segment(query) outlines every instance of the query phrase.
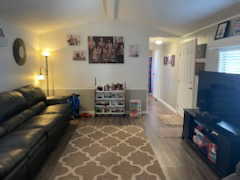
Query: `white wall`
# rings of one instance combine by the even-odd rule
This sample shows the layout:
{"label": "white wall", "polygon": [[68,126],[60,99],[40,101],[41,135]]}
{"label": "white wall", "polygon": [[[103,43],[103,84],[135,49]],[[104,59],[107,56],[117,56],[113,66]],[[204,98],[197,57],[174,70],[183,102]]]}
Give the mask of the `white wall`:
{"label": "white wall", "polygon": [[[175,109],[177,104],[177,87],[178,59],[178,46],[179,46],[177,42],[167,42],[169,43],[165,43],[160,46],[153,49],[153,60],[155,64],[153,66],[156,72],[155,81],[156,81],[154,90],[153,95],[153,96],[159,100],[163,101]],[[174,67],[169,64],[164,66],[163,62],[163,58],[164,56],[168,56],[170,57],[171,55],[175,55],[175,65]]]}
{"label": "white wall", "polygon": [[[102,24],[91,24],[81,25],[66,29],[62,29],[54,32],[44,34],[40,36],[40,43],[42,48],[50,48],[53,52],[53,56],[48,59],[54,65],[54,77],[56,89],[90,89],[94,88],[94,79],[96,76],[98,81],[111,82],[120,81],[126,81],[128,89],[147,89],[148,81],[148,54],[149,50],[148,45],[148,30],[143,29],[132,26],[127,26],[119,24],[112,24],[104,23]],[[88,64],[88,56],[86,61],[82,62],[77,62],[72,60],[73,50],[84,49],[88,55],[87,42],[87,36],[123,36],[125,41],[125,64]],[[81,47],[71,47],[66,44],[66,36],[71,33],[81,35]],[[139,44],[140,48],[140,58],[132,58],[128,57],[128,44]]]}
{"label": "white wall", "polygon": [[[8,44],[7,47],[0,47],[0,92],[13,89],[22,86],[29,84],[34,84],[35,80],[36,73],[39,73],[39,62],[37,56],[38,40],[36,35],[32,33],[20,28],[10,24],[4,22],[0,20],[0,27],[2,27],[6,35],[8,40]],[[23,66],[18,66],[15,62],[14,57],[13,59],[12,47],[13,43],[16,38],[22,38],[24,41],[26,46],[27,58],[26,64]]]}
{"label": "white wall", "polygon": [[[92,94],[94,87],[95,89],[94,82],[95,76],[100,84],[116,82],[126,82],[128,93],[128,100],[133,98],[140,99],[142,102],[143,111],[146,111],[148,89],[149,43],[149,37],[156,33],[150,27],[142,26],[138,26],[127,24],[122,24],[119,22],[102,22],[104,23],[84,24],[75,26],[43,34],[40,37],[40,44],[42,49],[49,48],[52,52],[52,56],[49,57],[50,66],[50,72],[54,71],[54,75],[50,77],[50,85],[52,82],[52,77],[54,77],[55,87],[55,93],[58,95],[66,95],[62,92],[67,92],[69,94],[77,91],[82,97],[83,110],[92,111],[94,107],[92,104],[94,103],[94,94],[91,98],[85,99],[85,94]],[[124,64],[89,64],[88,59],[88,46],[87,42],[88,36],[123,36],[125,43],[125,60]],[[72,33],[81,36],[81,46],[77,47],[68,46],[67,41],[67,35]],[[136,58],[132,58],[128,57],[128,46],[133,44],[138,44],[140,48],[140,57]],[[86,51],[87,61],[72,61],[73,51],[81,49]]]}

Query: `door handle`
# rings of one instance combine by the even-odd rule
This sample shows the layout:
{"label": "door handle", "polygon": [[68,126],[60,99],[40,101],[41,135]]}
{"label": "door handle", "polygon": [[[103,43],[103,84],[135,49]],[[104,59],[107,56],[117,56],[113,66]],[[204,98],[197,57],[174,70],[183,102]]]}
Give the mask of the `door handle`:
{"label": "door handle", "polygon": [[191,90],[194,88],[189,87],[191,88],[187,88]]}

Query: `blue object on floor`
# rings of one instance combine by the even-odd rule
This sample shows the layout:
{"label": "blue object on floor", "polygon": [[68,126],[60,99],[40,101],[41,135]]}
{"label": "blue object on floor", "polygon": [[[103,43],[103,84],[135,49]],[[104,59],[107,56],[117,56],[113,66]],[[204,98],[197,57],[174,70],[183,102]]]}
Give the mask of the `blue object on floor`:
{"label": "blue object on floor", "polygon": [[68,100],[70,104],[72,109],[72,113],[74,118],[78,118],[80,114],[80,95],[78,94],[72,94],[69,98],[69,100]]}

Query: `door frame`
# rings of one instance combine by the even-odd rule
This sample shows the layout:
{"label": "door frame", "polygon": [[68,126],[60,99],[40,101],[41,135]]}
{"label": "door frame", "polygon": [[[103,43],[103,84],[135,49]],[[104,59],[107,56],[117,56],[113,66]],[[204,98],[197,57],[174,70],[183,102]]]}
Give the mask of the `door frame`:
{"label": "door frame", "polygon": [[[178,67],[178,72],[177,89],[178,87],[177,94],[177,105],[176,110],[178,115],[182,116],[184,115],[184,111],[179,104],[181,104],[182,103],[178,101],[182,100],[179,98],[180,94],[180,78],[182,77],[181,73],[182,73],[181,65],[179,64]],[[196,87],[197,87],[196,84],[195,69],[195,65],[196,59],[194,56],[193,71],[190,71],[193,73],[192,86],[192,103],[191,105],[193,109],[195,107]],[[196,41],[194,42],[195,46],[194,54],[196,54],[197,40],[197,38],[192,38],[190,39],[185,40],[181,42],[180,41],[180,46],[178,54],[179,54],[179,62],[180,64],[182,62],[182,58],[183,48],[185,47],[182,45],[191,41]]]}

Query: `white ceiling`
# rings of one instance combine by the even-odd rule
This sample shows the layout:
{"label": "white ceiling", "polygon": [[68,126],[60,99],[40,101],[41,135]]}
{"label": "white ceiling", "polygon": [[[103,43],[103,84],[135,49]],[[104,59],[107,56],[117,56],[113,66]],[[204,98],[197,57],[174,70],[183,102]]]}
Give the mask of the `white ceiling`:
{"label": "white ceiling", "polygon": [[199,28],[218,21],[225,18],[238,14],[240,9],[240,0],[67,0],[1,0],[0,11],[0,18],[25,27],[35,32],[40,33],[53,30],[67,26],[71,26],[77,24],[106,20],[110,17],[106,17],[106,10],[104,11],[104,2],[109,5],[111,1],[118,2],[118,8],[114,9],[117,14],[115,21],[121,21],[121,22],[138,24],[151,25],[162,31],[168,32],[177,35],[182,35],[193,31]]}

